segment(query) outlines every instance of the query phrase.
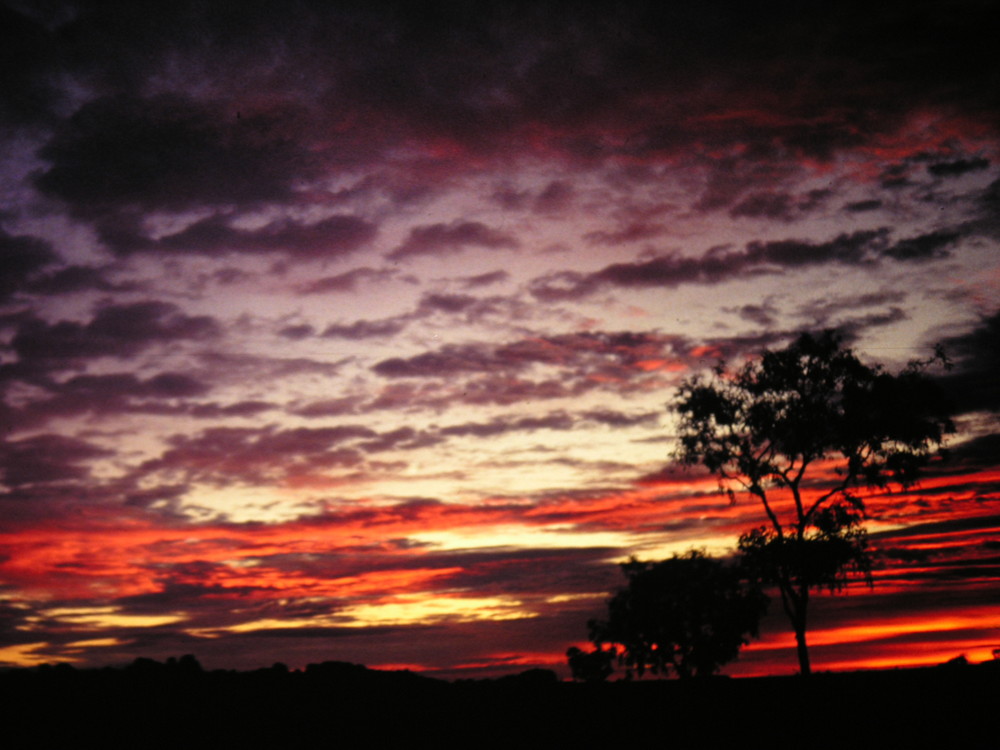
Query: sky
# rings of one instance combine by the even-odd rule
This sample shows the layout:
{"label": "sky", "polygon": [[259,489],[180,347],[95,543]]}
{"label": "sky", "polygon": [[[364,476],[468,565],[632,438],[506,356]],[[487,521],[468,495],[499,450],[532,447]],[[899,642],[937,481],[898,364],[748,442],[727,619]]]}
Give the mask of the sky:
{"label": "sky", "polygon": [[[4,2],[0,14],[0,666],[65,661],[84,668],[192,653],[209,669],[342,660],[445,677],[482,677],[544,666],[566,677],[565,648],[587,645],[587,619],[601,617],[629,556],[654,561],[695,547],[721,556],[765,517],[751,498],[731,505],[709,474],[675,464],[677,385],[723,361],[737,366],[808,331],[836,329],[864,361],[894,371],[942,346],[954,367],[932,370],[955,402],[957,431],[918,487],[871,494],[867,501],[876,585],[814,598],[810,633],[814,670],[987,660],[1000,643],[1000,438],[997,433],[1000,314],[1000,72],[990,1],[839,3],[541,3],[111,2]],[[797,669],[792,634],[775,601],[758,638],[726,674],[789,674]]]}

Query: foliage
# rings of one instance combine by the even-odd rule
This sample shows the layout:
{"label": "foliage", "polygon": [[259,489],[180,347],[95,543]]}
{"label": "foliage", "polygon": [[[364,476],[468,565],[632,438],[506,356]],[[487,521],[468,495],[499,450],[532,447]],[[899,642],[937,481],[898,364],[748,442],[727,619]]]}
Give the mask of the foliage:
{"label": "foliage", "polygon": [[585,652],[577,647],[570,647],[566,653],[568,663],[574,680],[585,682],[604,682],[614,671],[612,663],[616,654],[613,650],[606,650],[599,648],[589,652]]}
{"label": "foliage", "polygon": [[840,589],[850,572],[870,577],[871,562],[863,523],[865,507],[857,489],[912,485],[953,427],[944,394],[923,370],[934,361],[948,362],[939,350],[931,360],[912,362],[896,376],[861,362],[833,331],[814,337],[805,333],[783,350],[766,352],[732,374],[720,364],[711,383],[696,377],[682,384],[675,408],[680,416],[680,446],[677,457],[685,464],[701,464],[717,477],[733,503],[739,489],[759,499],[770,523],[741,536],[739,549],[760,578],[778,586],[784,608],[795,629],[802,674],[810,672],[805,633],[810,588]]}
{"label": "foliage", "polygon": [[671,669],[681,678],[706,677],[737,657],[740,647],[748,643],[748,636],[757,634],[757,624],[767,605],[767,599],[758,587],[746,581],[740,569],[708,557],[696,550],[685,555],[650,563],[633,560],[621,566],[629,583],[608,602],[608,621],[590,621],[590,637],[601,653],[605,644],[613,644],[613,652],[631,677],[632,669],[641,677],[648,668],[653,674],[665,674]]}

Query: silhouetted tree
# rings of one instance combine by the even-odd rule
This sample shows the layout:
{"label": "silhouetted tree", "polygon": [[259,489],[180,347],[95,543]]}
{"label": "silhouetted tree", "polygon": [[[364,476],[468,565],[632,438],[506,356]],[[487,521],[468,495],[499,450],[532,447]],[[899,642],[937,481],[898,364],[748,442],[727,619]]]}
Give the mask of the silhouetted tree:
{"label": "silhouetted tree", "polygon": [[855,491],[859,487],[885,488],[892,483],[904,486],[913,484],[947,433],[954,431],[944,393],[923,371],[933,361],[948,363],[939,350],[931,360],[913,362],[897,375],[863,364],[833,331],[814,337],[805,333],[782,351],[763,351],[763,356],[731,374],[720,364],[711,383],[696,377],[683,383],[675,407],[680,416],[680,447],[676,456],[684,463],[703,465],[716,476],[733,503],[739,489],[759,499],[769,523],[741,536],[739,546],[745,560],[762,579],[778,587],[784,609],[794,629],[801,674],[811,672],[806,637],[809,591],[819,587],[840,588],[851,572],[870,578],[871,564],[863,522],[865,505]]}
{"label": "silhouetted tree", "polygon": [[574,680],[585,682],[604,682],[613,672],[612,663],[616,655],[615,651],[598,648],[588,653],[576,647],[570,647],[566,653],[568,663]]}
{"label": "silhouetted tree", "polygon": [[756,635],[758,622],[767,605],[767,599],[758,587],[747,581],[737,566],[724,564],[697,551],[658,562],[631,561],[621,565],[629,583],[608,602],[608,620],[589,622],[590,637],[600,652],[605,644],[612,644],[614,652],[630,676],[633,668],[641,677],[648,668],[653,674],[665,674],[670,668],[681,678],[710,676],[722,665],[735,659],[750,635]]}

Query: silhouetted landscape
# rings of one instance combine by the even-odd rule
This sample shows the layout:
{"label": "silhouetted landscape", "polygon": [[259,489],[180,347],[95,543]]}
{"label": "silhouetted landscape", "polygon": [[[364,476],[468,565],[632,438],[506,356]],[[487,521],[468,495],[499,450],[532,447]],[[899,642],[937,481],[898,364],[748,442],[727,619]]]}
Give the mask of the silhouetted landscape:
{"label": "silhouetted landscape", "polygon": [[558,681],[554,672],[537,669],[492,680],[442,681],[406,671],[379,671],[344,662],[324,662],[293,671],[281,664],[252,671],[203,670],[192,655],[160,662],[140,658],[127,667],[79,670],[63,663],[0,673],[8,736],[39,748],[86,740],[115,745],[168,741],[296,747],[317,744],[358,747],[420,741],[437,745],[624,746],[654,738],[668,747],[716,747],[732,739],[742,747],[905,747],[909,745],[996,748],[995,700],[1000,682],[1000,660],[972,665],[960,657],[938,667],[738,679],[715,677],[699,681],[641,680],[583,684]]}

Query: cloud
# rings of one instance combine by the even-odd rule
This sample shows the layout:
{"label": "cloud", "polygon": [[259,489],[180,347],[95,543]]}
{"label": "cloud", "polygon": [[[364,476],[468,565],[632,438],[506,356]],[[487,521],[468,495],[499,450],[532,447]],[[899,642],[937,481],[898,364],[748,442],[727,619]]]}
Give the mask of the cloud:
{"label": "cloud", "polygon": [[843,313],[855,312],[862,308],[902,302],[907,296],[905,292],[892,290],[883,290],[878,292],[834,297],[821,297],[810,301],[797,309],[796,315],[810,319],[811,323],[817,328],[828,327],[832,319]]}
{"label": "cloud", "polygon": [[634,222],[614,231],[606,231],[600,230],[587,233],[583,237],[584,241],[592,245],[606,245],[615,246],[650,239],[664,233],[667,229],[660,224],[641,222]]}
{"label": "cloud", "polygon": [[882,207],[883,204],[881,200],[873,199],[865,200],[847,203],[843,208],[844,211],[850,213],[858,213],[874,211]]}
{"label": "cloud", "polygon": [[449,345],[407,358],[389,358],[376,363],[372,368],[375,373],[391,379],[447,379],[419,395],[410,388],[398,395],[405,403],[445,404],[457,401],[469,404],[512,404],[521,400],[573,397],[597,389],[606,389],[621,394],[661,386],[686,370],[691,359],[687,343],[683,338],[652,333],[623,331],[619,332],[587,332],[522,339],[495,346],[476,344]]}
{"label": "cloud", "polygon": [[305,295],[347,292],[356,291],[362,282],[378,282],[390,280],[397,274],[394,269],[376,269],[363,267],[332,276],[320,278],[303,285],[300,289],[300,293]]}
{"label": "cloud", "polygon": [[377,437],[377,432],[360,425],[344,425],[335,427],[276,429],[272,427],[256,428],[211,427],[194,436],[176,435],[169,439],[170,447],[158,458],[144,462],[137,471],[139,476],[157,472],[181,472],[189,481],[228,482],[235,478],[247,482],[267,483],[269,476],[283,477],[298,472],[309,472],[336,467],[358,466],[362,459],[358,451],[344,446],[360,439]]}
{"label": "cloud", "polygon": [[955,361],[954,372],[942,376],[941,380],[961,414],[981,410],[1000,411],[1000,380],[996,377],[1000,369],[1000,311],[981,318],[968,332],[946,338],[939,342],[947,356]]}
{"label": "cloud", "polygon": [[325,338],[337,338],[357,341],[372,338],[381,338],[396,335],[406,327],[407,321],[402,318],[388,318],[380,320],[360,320],[348,325],[332,324],[327,327],[321,335]]}
{"label": "cloud", "polygon": [[884,255],[900,261],[919,261],[947,257],[948,253],[946,248],[961,237],[960,233],[953,231],[937,231],[911,238],[900,240],[884,251]]}
{"label": "cloud", "polygon": [[612,264],[594,273],[586,274],[570,271],[555,271],[530,281],[529,291],[538,300],[549,302],[582,299],[605,287],[651,287],[672,288],[685,284],[717,284],[749,274],[774,274],[799,268],[829,264],[851,266],[873,266],[883,257],[899,261],[917,261],[946,256],[945,248],[961,236],[956,232],[945,231],[932,233],[889,243],[890,229],[882,228],[841,234],[825,242],[792,239],[788,240],[750,241],[741,251],[717,246],[698,256],[685,256],[675,253],[656,256],[647,260]]}
{"label": "cloud", "polygon": [[0,228],[0,302],[5,301],[25,287],[28,281],[45,267],[58,259],[49,243],[38,238],[26,235],[11,236]]}
{"label": "cloud", "polygon": [[418,255],[439,255],[456,253],[468,247],[480,247],[488,249],[516,249],[520,244],[512,235],[490,228],[480,222],[456,221],[449,224],[439,223],[414,227],[404,242],[386,257],[390,260],[399,260]]}
{"label": "cloud", "polygon": [[970,172],[983,170],[989,167],[990,161],[984,158],[976,158],[974,159],[960,159],[948,162],[940,162],[928,165],[927,170],[931,175],[939,177],[955,177]]}
{"label": "cloud", "polygon": [[284,219],[274,221],[258,229],[248,230],[235,228],[222,216],[212,216],[195,222],[179,232],[154,239],[148,237],[128,218],[124,223],[104,222],[98,227],[101,238],[116,254],[123,255],[144,251],[217,255],[229,252],[250,253],[284,253],[297,258],[324,258],[341,256],[355,251],[369,243],[377,234],[377,226],[359,217],[350,215],[335,215],[309,224]]}
{"label": "cloud", "polygon": [[464,288],[468,289],[472,289],[490,285],[505,281],[510,277],[508,272],[501,270],[494,271],[463,278],[461,282]]}
{"label": "cloud", "polygon": [[455,313],[466,310],[477,303],[477,298],[470,295],[460,294],[427,293],[422,297],[418,306],[421,311]]}
{"label": "cloud", "polygon": [[82,440],[55,434],[43,434],[21,440],[0,442],[0,469],[2,469],[3,483],[14,489],[29,485],[57,483],[88,478],[90,471],[83,463],[91,459],[108,455],[108,451]]}
{"label": "cloud", "polygon": [[190,316],[180,311],[175,305],[159,301],[146,301],[127,304],[110,304],[99,308],[91,321],[85,324],[69,321],[50,324],[36,318],[25,321],[19,326],[10,346],[20,357],[22,365],[60,366],[75,361],[107,356],[128,357],[154,344],[183,340],[203,340],[217,335],[220,329],[216,321],[208,316]]}
{"label": "cloud", "polygon": [[26,290],[34,294],[57,295],[88,291],[111,292],[121,292],[138,291],[142,286],[136,282],[114,283],[108,279],[106,269],[92,266],[70,265],[34,278],[26,286]]}
{"label": "cloud", "polygon": [[749,304],[743,305],[733,310],[743,319],[752,322],[763,327],[771,326],[775,323],[778,310],[773,304],[771,300],[767,300],[761,304]]}
{"label": "cloud", "polygon": [[548,301],[579,299],[605,286],[628,287],[673,287],[688,283],[716,284],[748,271],[760,273],[775,273],[769,266],[800,266],[831,262],[854,264],[861,262],[866,254],[866,246],[880,239],[884,232],[865,231],[849,235],[842,235],[830,242],[818,244],[797,240],[750,242],[742,252],[715,247],[700,257],[688,257],[677,254],[661,255],[648,260],[612,264],[597,272],[586,275],[569,272],[560,272],[537,278],[531,282],[530,292],[539,300]]}
{"label": "cloud", "polygon": [[212,110],[208,105],[178,94],[142,98],[126,94],[101,98],[86,103],[74,113],[38,153],[52,165],[36,178],[36,185],[42,192],[65,201],[80,215],[94,216],[130,207],[177,210],[208,205],[244,205],[264,201],[286,201],[293,193],[292,181],[308,175],[310,162],[302,149],[288,135],[279,114],[258,114],[244,119]]}
{"label": "cloud", "polygon": [[535,198],[532,205],[532,210],[537,213],[548,214],[561,213],[570,208],[575,196],[575,191],[570,183],[564,180],[552,180]]}

